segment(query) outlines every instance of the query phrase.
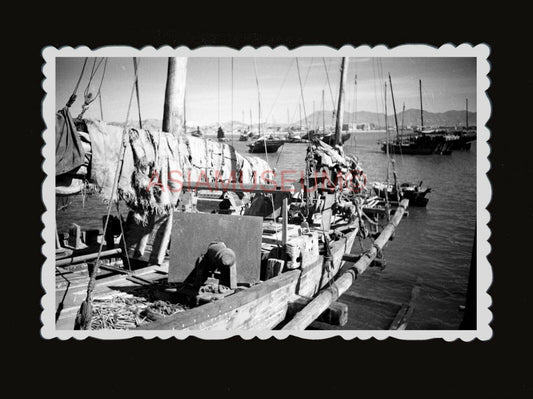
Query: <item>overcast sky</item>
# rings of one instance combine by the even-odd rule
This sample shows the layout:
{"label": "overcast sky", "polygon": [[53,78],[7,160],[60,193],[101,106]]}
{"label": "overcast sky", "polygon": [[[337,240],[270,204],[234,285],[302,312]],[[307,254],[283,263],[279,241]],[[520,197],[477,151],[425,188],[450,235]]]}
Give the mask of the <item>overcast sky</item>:
{"label": "overcast sky", "polygon": [[[383,112],[383,83],[391,73],[397,110],[400,113],[404,102],[406,109],[414,108],[419,109],[419,91],[418,80],[422,79],[423,108],[431,112],[442,112],[450,110],[464,110],[466,97],[469,102],[469,110],[476,111],[476,58],[350,58],[347,79],[345,109],[352,111],[357,107],[357,111]],[[233,119],[249,123],[251,109],[253,122],[257,124],[258,106],[258,92],[253,58],[234,58],[232,75],[232,58],[188,58],[186,93],[186,115],[188,124],[197,125],[229,121],[232,117],[232,92],[233,96]],[[255,58],[261,101],[262,121],[282,123],[295,122],[299,119],[299,105],[302,101],[298,73],[299,69],[304,91],[305,109],[309,115],[314,110],[322,110],[322,93],[324,89],[325,111],[331,111],[337,99],[340,76],[340,58],[318,58],[299,58],[297,63],[295,58]],[[109,58],[102,88],[102,102],[105,121],[123,122],[126,117],[128,102],[133,80],[133,63],[131,58]],[[167,58],[141,58],[139,62],[139,85],[142,119],[162,119],[167,67]],[[84,58],[57,58],[56,108],[62,108],[67,101],[80,74]],[[78,91],[78,99],[72,108],[72,116],[78,116],[94,59],[89,59],[86,70]],[[94,102],[85,116],[100,118],[100,111],[98,102]],[[100,82],[102,68],[100,68],[90,86],[94,92]],[[388,91],[388,112],[392,115],[392,103]],[[134,108],[130,118],[134,118],[137,112]],[[357,74],[357,90],[354,82]]]}

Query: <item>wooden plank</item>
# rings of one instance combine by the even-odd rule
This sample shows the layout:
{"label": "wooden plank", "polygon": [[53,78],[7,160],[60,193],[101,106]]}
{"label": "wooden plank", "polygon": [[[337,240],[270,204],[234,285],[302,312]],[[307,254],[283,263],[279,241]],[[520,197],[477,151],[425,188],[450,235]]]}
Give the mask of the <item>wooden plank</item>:
{"label": "wooden plank", "polygon": [[[71,264],[78,263],[90,260],[96,259],[98,256],[98,252],[94,253],[61,259],[56,261],[56,266],[67,266]],[[121,248],[116,248],[108,250],[101,252],[100,257],[104,257],[114,255],[119,255],[123,252]]]}
{"label": "wooden plank", "polygon": [[237,265],[237,277],[239,283],[257,283],[260,279],[261,248],[262,218],[251,216],[226,215],[191,213],[183,213],[175,212],[172,230],[172,242],[169,269],[169,282],[177,282],[194,281],[195,269],[198,258],[206,254],[208,245],[213,242],[223,242],[236,253]]}
{"label": "wooden plank", "polygon": [[268,280],[280,274],[283,270],[284,264],[285,262],[282,260],[274,258],[272,258],[267,260],[267,263],[265,273],[264,280]]}
{"label": "wooden plank", "polygon": [[269,193],[273,193],[290,196],[295,189],[291,186],[279,186],[270,184],[262,183],[253,184],[249,183],[231,182],[196,182],[194,183],[186,181],[183,184],[183,190],[204,190],[213,191],[213,190],[226,192],[227,191],[238,192],[259,193],[264,194],[265,192]]}
{"label": "wooden plank", "polygon": [[[65,301],[61,303],[61,297],[56,297],[56,305],[59,312],[58,319],[56,323],[56,329],[74,329],[74,320],[81,304],[85,300],[86,292],[86,287],[85,289],[70,293],[65,297]],[[93,298],[100,298],[118,295],[124,295],[124,293],[116,288],[123,287],[129,287],[138,286],[138,283],[127,280],[125,275],[112,276],[116,278],[104,285],[97,285],[93,293]],[[167,277],[159,271],[146,271],[146,273],[140,273],[139,276],[142,276],[142,279],[154,283]]]}
{"label": "wooden plank", "polygon": [[[347,323],[348,319],[348,305],[340,302],[333,302],[316,320],[332,325],[343,326]],[[290,318],[300,311],[311,302],[312,298],[306,297],[298,296],[288,304],[287,317]]]}
{"label": "wooden plank", "polygon": [[420,292],[420,288],[417,284],[412,290],[410,300],[408,304],[404,304],[399,311],[392,323],[389,329],[392,330],[404,330],[406,327],[408,322],[414,311],[415,307],[415,302]]}
{"label": "wooden plank", "polygon": [[301,271],[299,270],[292,270],[267,281],[232,295],[222,300],[203,305],[193,309],[170,316],[161,321],[156,322],[141,326],[139,329],[155,330],[176,329],[197,329],[199,325],[217,317],[222,318],[228,317],[227,313],[237,310],[253,302],[264,298],[274,291],[284,287],[289,287],[296,284]]}
{"label": "wooden plank", "polygon": [[203,330],[246,330],[271,329],[281,322],[285,317],[289,300],[294,295],[294,291],[297,281],[295,280],[289,284],[281,286],[265,295],[247,303],[242,306],[231,311],[209,319],[202,323],[193,326],[186,329]]}

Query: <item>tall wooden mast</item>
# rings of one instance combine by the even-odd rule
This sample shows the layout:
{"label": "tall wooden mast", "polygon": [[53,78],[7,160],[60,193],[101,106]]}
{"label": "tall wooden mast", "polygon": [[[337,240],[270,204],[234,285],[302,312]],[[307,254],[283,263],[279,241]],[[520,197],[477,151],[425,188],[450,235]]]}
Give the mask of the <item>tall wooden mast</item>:
{"label": "tall wooden mast", "polygon": [[322,90],[322,119],[323,131],[325,134],[325,107],[324,94],[324,90]]}
{"label": "tall wooden mast", "polygon": [[420,100],[420,106],[421,124],[421,130],[422,130],[424,125],[423,118],[423,113],[422,96],[422,85],[421,80],[419,80],[419,84]]}
{"label": "tall wooden mast", "polygon": [[185,91],[187,67],[187,57],[170,57],[168,61],[168,66],[163,119],[163,131],[176,134],[182,134],[183,130],[185,118]]}
{"label": "tall wooden mast", "polygon": [[341,63],[341,67],[340,71],[341,75],[338,100],[336,120],[335,129],[335,145],[342,145],[342,129],[344,109],[343,102],[344,88],[346,84],[346,74],[348,66],[348,58],[343,56]]}
{"label": "tall wooden mast", "polygon": [[404,130],[404,124],[405,108],[405,101],[403,104],[402,117],[401,130],[402,134]]}
{"label": "tall wooden mast", "polygon": [[301,107],[301,103],[299,103],[299,129],[301,132],[302,128],[302,116]]}
{"label": "tall wooden mast", "polygon": [[399,139],[399,130],[397,116],[395,105],[395,101],[394,96],[392,82],[390,72],[389,75],[389,81],[390,85],[391,95],[393,105],[394,117],[396,130],[397,136],[398,141]]}
{"label": "tall wooden mast", "polygon": [[468,122],[468,97],[466,100],[466,114],[465,112],[466,116],[466,129],[467,131],[469,127]]}
{"label": "tall wooden mast", "polygon": [[[384,104],[385,120],[386,140],[386,144],[387,166],[387,187],[388,187],[390,179],[390,161],[389,163],[390,158],[389,154],[390,148],[390,142],[388,124],[387,98],[387,83],[385,80],[384,89]],[[386,197],[387,201],[389,200]]]}

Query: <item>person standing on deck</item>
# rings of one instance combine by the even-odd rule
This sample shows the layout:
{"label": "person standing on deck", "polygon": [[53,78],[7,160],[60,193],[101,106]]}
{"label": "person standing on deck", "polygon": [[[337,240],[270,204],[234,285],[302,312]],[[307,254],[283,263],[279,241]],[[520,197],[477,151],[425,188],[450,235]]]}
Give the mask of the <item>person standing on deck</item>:
{"label": "person standing on deck", "polygon": [[223,130],[221,126],[218,128],[217,137],[219,140],[224,139],[224,137],[225,135]]}

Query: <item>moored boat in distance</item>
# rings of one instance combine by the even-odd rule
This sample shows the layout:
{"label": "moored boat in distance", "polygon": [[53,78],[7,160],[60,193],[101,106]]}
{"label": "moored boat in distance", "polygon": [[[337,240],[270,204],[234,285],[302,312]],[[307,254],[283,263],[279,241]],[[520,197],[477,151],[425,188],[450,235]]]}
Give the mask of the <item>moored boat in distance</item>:
{"label": "moored boat in distance", "polygon": [[285,144],[285,140],[273,137],[272,135],[268,137],[261,137],[256,140],[252,143],[248,145],[250,153],[273,153],[277,152],[280,147]]}
{"label": "moored boat in distance", "polygon": [[477,137],[477,132],[475,128],[469,128],[461,130],[452,132],[457,138],[453,145],[453,150],[470,150],[472,142],[476,141]]}
{"label": "moored boat in distance", "polygon": [[300,134],[299,134],[294,131],[290,130],[287,135],[286,143],[308,143],[309,141],[308,139],[304,138],[302,138]]}
{"label": "moored boat in distance", "polygon": [[252,132],[251,131],[249,132],[246,130],[245,130],[240,134],[239,139],[239,141],[248,141],[248,139],[252,136]]}
{"label": "moored boat in distance", "polygon": [[[335,137],[333,133],[329,133],[331,134],[328,134],[320,136],[320,140],[324,141],[326,144],[333,145],[334,143]],[[349,139],[350,139],[351,135],[350,133],[343,133],[341,136],[342,144],[346,143]]]}
{"label": "moored boat in distance", "polygon": [[[433,129],[435,130],[416,130],[410,134],[402,134],[401,137],[391,140],[388,144],[390,152],[395,154],[410,155],[429,155],[433,154],[446,155],[450,155],[454,147],[454,143],[458,140],[458,137],[444,130]],[[387,152],[387,145],[386,141],[380,140],[378,142],[381,146],[383,152]]]}
{"label": "moored boat in distance", "polygon": [[[394,154],[409,155],[429,155],[433,154],[446,155],[451,155],[455,143],[459,138],[455,135],[450,133],[445,129],[424,129],[423,107],[422,98],[422,83],[419,79],[420,107],[420,128],[413,129],[413,133],[407,135],[403,134],[403,125],[400,133],[395,113],[397,136],[394,140],[377,141],[384,153],[388,151]],[[389,74],[389,79],[391,86],[391,91],[394,105],[394,95],[392,92],[392,80]]]}
{"label": "moored boat in distance", "polygon": [[397,202],[398,200],[408,199],[410,206],[423,207],[427,207],[429,199],[425,196],[431,192],[431,188],[422,186],[422,180],[418,183],[403,182],[399,187],[399,197],[398,194],[398,190],[394,184],[388,184],[381,182],[377,182],[373,183],[372,187],[376,195],[383,199],[387,198],[390,202]]}

